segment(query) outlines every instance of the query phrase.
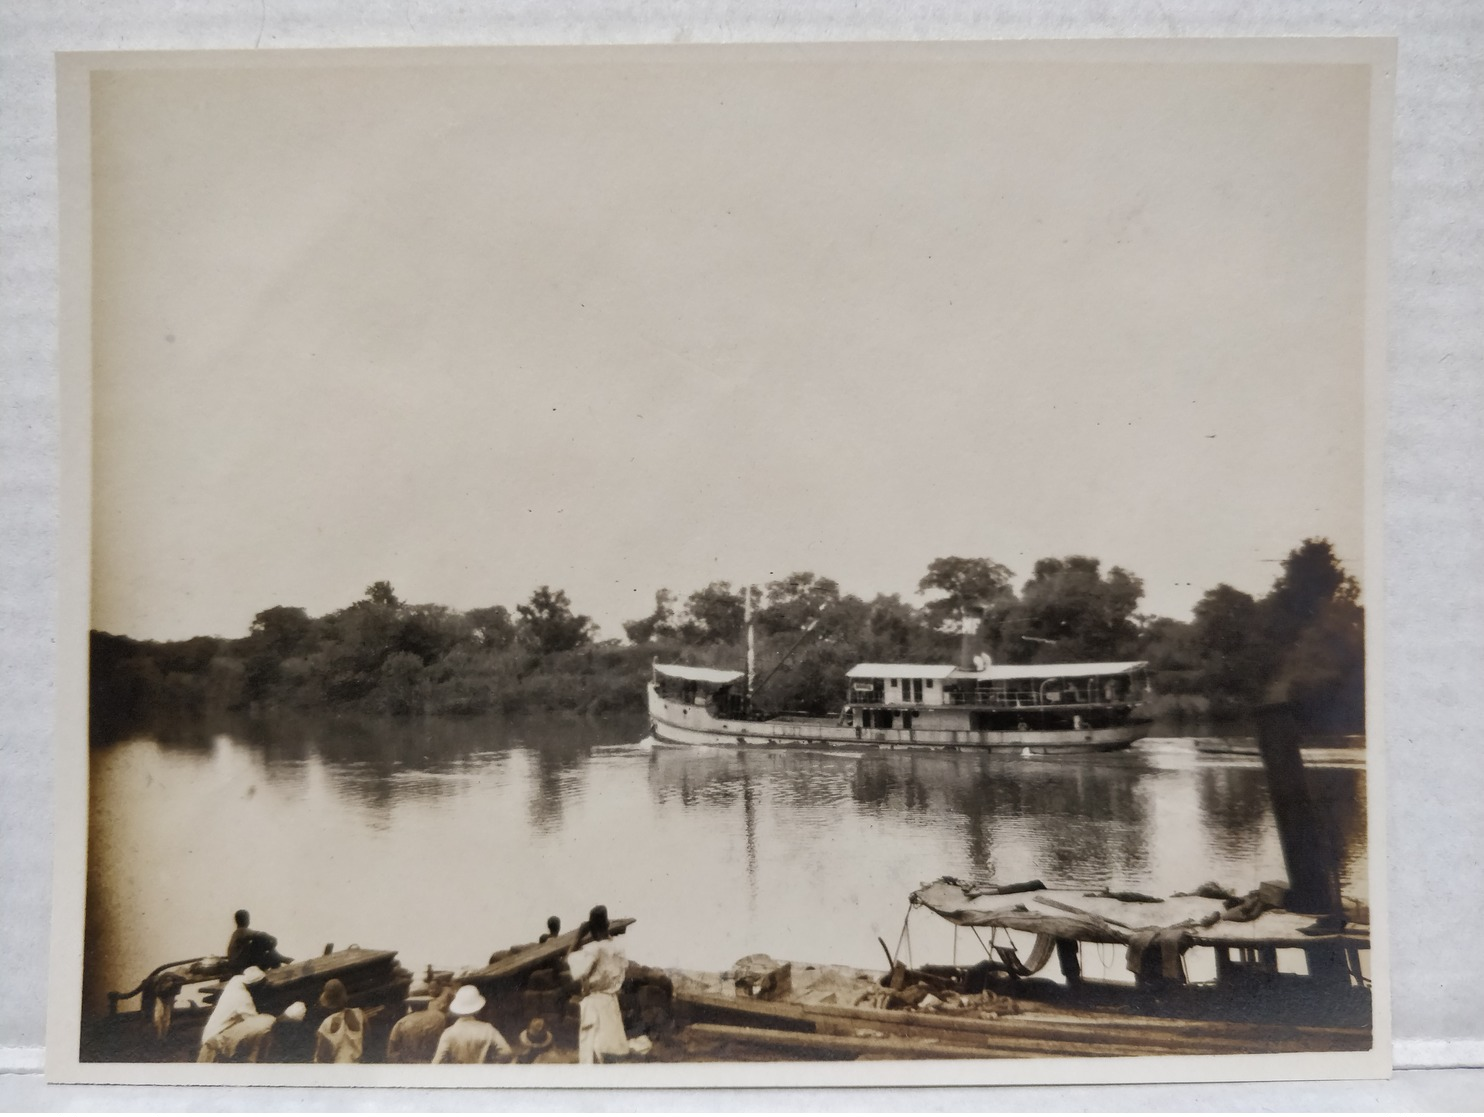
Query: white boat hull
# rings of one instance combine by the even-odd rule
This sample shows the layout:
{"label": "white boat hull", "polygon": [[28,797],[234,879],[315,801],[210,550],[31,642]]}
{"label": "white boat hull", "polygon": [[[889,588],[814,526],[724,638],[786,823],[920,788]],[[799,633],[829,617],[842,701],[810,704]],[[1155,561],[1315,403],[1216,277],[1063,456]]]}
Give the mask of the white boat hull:
{"label": "white boat hull", "polygon": [[1147,734],[1147,721],[1131,721],[1112,727],[1057,730],[1018,730],[1002,731],[912,728],[908,729],[859,728],[832,723],[829,719],[801,719],[754,721],[715,718],[705,706],[666,700],[651,683],[648,688],[648,704],[653,736],[670,744],[734,747],[796,748],[974,750],[1014,754],[1084,753],[1124,749]]}

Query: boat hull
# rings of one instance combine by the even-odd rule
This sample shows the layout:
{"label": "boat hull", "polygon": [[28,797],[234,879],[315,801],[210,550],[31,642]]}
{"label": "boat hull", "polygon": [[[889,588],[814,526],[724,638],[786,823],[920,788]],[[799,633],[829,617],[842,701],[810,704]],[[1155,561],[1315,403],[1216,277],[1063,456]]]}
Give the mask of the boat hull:
{"label": "boat hull", "polygon": [[651,683],[647,692],[652,735],[669,744],[729,747],[947,750],[994,752],[1008,754],[1047,754],[1099,752],[1125,749],[1146,735],[1149,722],[1132,720],[1111,727],[1056,730],[1013,730],[1003,731],[923,728],[897,729],[861,728],[837,724],[829,719],[798,719],[754,721],[715,718],[705,707],[665,700]]}

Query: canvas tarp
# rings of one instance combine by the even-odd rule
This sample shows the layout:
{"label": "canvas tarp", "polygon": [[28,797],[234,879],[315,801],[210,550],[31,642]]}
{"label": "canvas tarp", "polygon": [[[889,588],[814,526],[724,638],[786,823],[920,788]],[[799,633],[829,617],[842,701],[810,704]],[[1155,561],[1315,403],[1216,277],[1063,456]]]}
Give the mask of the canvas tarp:
{"label": "canvas tarp", "polygon": [[[1222,919],[1228,909],[1222,899],[1190,895],[1140,902],[1081,889],[1047,888],[1002,892],[994,886],[943,878],[917,889],[911,901],[960,926],[997,927],[1081,941],[1126,944],[1136,932],[1181,927],[1188,929],[1193,946],[1306,946],[1320,940],[1299,932],[1314,923],[1314,916],[1272,909],[1245,923]],[[1351,927],[1336,937],[1354,945],[1365,945],[1368,929]]]}

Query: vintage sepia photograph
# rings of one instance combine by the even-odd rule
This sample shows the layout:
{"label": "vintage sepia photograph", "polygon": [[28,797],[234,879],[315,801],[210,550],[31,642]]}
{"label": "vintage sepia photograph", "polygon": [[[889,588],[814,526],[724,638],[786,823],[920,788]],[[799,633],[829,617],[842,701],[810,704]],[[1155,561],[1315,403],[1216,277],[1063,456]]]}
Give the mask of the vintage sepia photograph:
{"label": "vintage sepia photograph", "polygon": [[747,45],[80,55],[61,58],[65,375],[78,538],[76,699],[56,744],[66,797],[47,1073],[60,1081],[500,1085],[967,1083],[1379,1076],[1389,1070],[1380,771],[1376,421],[1392,43],[1294,41]]}

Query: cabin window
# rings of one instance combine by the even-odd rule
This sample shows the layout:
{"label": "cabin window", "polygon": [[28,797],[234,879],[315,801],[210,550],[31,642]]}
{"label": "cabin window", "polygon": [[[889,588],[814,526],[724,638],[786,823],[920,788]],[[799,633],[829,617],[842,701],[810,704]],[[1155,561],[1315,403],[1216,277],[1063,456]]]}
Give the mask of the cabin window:
{"label": "cabin window", "polygon": [[933,680],[929,679],[924,682],[924,686],[928,689],[932,689],[934,685]]}

